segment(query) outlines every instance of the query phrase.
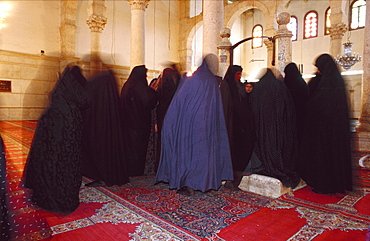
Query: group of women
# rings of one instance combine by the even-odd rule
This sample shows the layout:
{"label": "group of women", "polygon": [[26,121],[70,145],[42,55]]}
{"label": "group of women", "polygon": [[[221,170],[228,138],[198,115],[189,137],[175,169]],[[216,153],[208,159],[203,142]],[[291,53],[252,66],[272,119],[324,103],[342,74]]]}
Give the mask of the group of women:
{"label": "group of women", "polygon": [[203,191],[220,188],[222,181],[226,181],[225,187],[236,191],[254,152],[261,164],[257,173],[277,178],[287,187],[295,188],[302,178],[319,193],[342,193],[351,189],[351,167],[349,119],[344,82],[332,57],[324,53],[315,61],[319,72],[307,85],[293,62],[285,67],[285,78],[277,77],[272,69],[266,69],[252,91],[240,81],[242,70],[240,66],[231,65],[220,84],[208,68],[206,60],[192,76],[180,75],[174,66],[168,68],[149,86],[147,82],[147,70],[144,65],[134,67],[122,89],[120,96],[112,71],[106,71],[87,81],[77,66],[66,68],[51,95],[51,104],[39,120],[25,169],[24,186],[32,190],[32,201],[46,210],[67,215],[79,206],[79,190],[83,175],[92,179],[86,186],[121,185],[129,182],[129,176],[144,176],[150,134],[153,127],[153,113],[156,117],[154,124],[157,133],[153,168],[156,175],[155,182],[168,182],[170,189],[176,189],[180,194],[193,195],[196,190]]}
{"label": "group of women", "polygon": [[[295,188],[302,178],[316,193],[325,194],[344,193],[352,189],[352,178],[349,112],[344,81],[333,58],[327,54],[322,54],[316,60],[315,65],[318,70],[315,77],[306,84],[295,64],[290,62],[284,69],[285,77],[283,78],[272,69],[265,70],[253,90],[249,99],[245,98],[245,94],[240,86],[237,91],[232,80],[242,70],[237,66],[231,66],[225,77],[230,89],[231,99],[227,92],[223,96],[225,100],[232,99],[232,115],[228,114],[228,107],[224,108],[227,121],[231,122],[229,130],[229,137],[233,163],[234,177],[234,183],[225,187],[236,188],[239,183],[241,173],[251,158],[252,151],[254,151],[260,162],[258,173],[279,179],[285,187]],[[246,121],[250,124],[251,128],[246,128]],[[240,85],[236,77],[235,82]]]}

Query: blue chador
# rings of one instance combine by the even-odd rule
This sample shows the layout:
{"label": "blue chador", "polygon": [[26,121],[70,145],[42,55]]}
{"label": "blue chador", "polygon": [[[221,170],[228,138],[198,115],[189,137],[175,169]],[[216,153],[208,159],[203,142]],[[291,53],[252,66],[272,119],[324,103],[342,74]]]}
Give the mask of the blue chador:
{"label": "blue chador", "polygon": [[178,190],[185,187],[204,192],[211,189],[215,190],[219,189],[223,180],[232,180],[233,176],[232,165],[226,128],[220,92],[216,78],[209,69],[205,61],[190,78],[184,75],[170,105],[165,117],[162,132],[161,158],[156,178],[156,182],[165,182],[169,183],[169,188]]}

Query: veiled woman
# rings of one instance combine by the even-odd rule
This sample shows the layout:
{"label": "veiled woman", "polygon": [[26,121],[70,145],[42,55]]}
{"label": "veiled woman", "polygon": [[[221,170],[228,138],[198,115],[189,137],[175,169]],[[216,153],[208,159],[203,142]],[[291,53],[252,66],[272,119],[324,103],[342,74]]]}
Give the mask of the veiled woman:
{"label": "veiled woman", "polygon": [[35,133],[28,157],[25,172],[25,187],[32,189],[32,199],[35,204],[49,211],[64,214],[72,213],[79,205],[79,191],[82,179],[81,166],[82,117],[81,110],[88,107],[90,100],[86,92],[83,87],[86,81],[79,67],[75,66],[66,68],[51,94],[51,103],[39,120]]}
{"label": "veiled woman", "polygon": [[156,109],[158,137],[157,142],[157,159],[155,165],[155,172],[157,169],[159,164],[161,144],[161,133],[163,125],[163,122],[169,106],[176,91],[181,77],[178,71],[174,68],[165,68],[161,76],[161,80],[158,87],[157,91],[158,95],[158,104]]}
{"label": "veiled woman", "polygon": [[216,78],[209,69],[205,61],[203,63],[191,77],[183,76],[177,91],[174,96],[165,116],[162,132],[162,141],[161,158],[156,178],[156,182],[168,182],[170,189],[177,189],[180,194],[193,195],[195,189],[204,192],[211,189],[217,190],[221,185],[222,180],[232,180],[232,166],[225,122],[223,113],[221,96]]}
{"label": "veiled woman", "polygon": [[243,177],[243,172],[246,168],[251,158],[252,153],[254,149],[256,139],[254,129],[254,120],[248,94],[245,89],[244,84],[240,82],[242,71],[242,67],[237,65],[233,65],[228,68],[227,72],[221,83],[220,89],[221,91],[225,115],[225,119],[228,124],[228,134],[233,166],[234,182],[226,182],[225,187],[232,189],[237,189]]}
{"label": "veiled woman", "polygon": [[284,186],[294,188],[299,184],[300,180],[295,170],[298,154],[297,148],[296,125],[295,111],[293,101],[288,89],[282,80],[277,79],[271,69],[267,69],[262,72],[263,75],[256,84],[251,94],[251,101],[253,112],[255,119],[255,127],[257,139],[256,147],[255,151],[259,159],[262,163],[264,170],[260,173],[265,175],[279,179]]}
{"label": "veiled woman", "polygon": [[146,77],[147,77],[147,68],[143,65],[133,67],[128,79],[122,88],[121,95],[122,119],[125,142],[125,148],[127,156],[128,170],[128,176],[142,176],[144,173],[148,143],[149,139],[151,124],[151,110],[157,105],[157,95],[156,91],[149,87]]}
{"label": "veiled woman", "polygon": [[107,70],[102,72],[87,82],[85,88],[91,99],[91,103],[88,109],[82,112],[84,121],[82,155],[83,153],[83,174],[95,180],[96,181],[86,184],[86,186],[122,185],[129,181],[126,162],[125,151],[122,147],[124,142],[123,137],[123,127],[121,121],[121,113],[119,99],[119,95],[116,82],[113,73]]}
{"label": "veiled woman", "polygon": [[306,109],[307,103],[309,96],[309,90],[306,81],[302,77],[295,63],[289,63],[284,70],[285,75],[284,82],[288,88],[290,93],[292,97],[295,108],[297,128],[297,133],[298,143],[299,143],[302,130],[302,126],[305,119]]}
{"label": "veiled woman", "polygon": [[316,59],[315,64],[321,75],[320,81],[316,81],[316,87],[308,103],[307,110],[307,116],[302,135],[302,143],[300,149],[299,162],[299,171],[302,178],[309,185],[314,188],[313,191],[321,194],[340,193],[352,190],[351,146],[350,141],[350,135],[349,112],[344,81],[333,58],[327,54],[322,54]]}

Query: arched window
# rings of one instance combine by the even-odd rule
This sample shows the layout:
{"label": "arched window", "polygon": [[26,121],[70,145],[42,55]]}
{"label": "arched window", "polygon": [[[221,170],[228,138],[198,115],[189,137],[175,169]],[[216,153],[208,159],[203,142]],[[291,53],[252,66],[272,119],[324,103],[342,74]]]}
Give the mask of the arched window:
{"label": "arched window", "polygon": [[351,30],[356,29],[364,28],[365,24],[366,12],[366,1],[364,0],[355,0],[357,1],[353,1],[350,8],[350,28]]}
{"label": "arched window", "polygon": [[318,15],[316,11],[311,11],[307,13],[306,14],[304,18],[304,38],[306,39],[316,37],[318,36]]}
{"label": "arched window", "polygon": [[257,48],[262,47],[263,43],[262,39],[263,33],[263,29],[262,25],[258,25],[260,24],[256,25],[255,25],[252,30],[252,38],[253,36],[252,43],[252,48]]}
{"label": "arched window", "polygon": [[202,12],[202,2],[204,1],[194,0],[190,0],[189,2],[190,6],[189,11],[189,16],[190,18],[194,17],[198,15]]}
{"label": "arched window", "polygon": [[292,41],[296,41],[297,40],[298,28],[298,22],[297,17],[293,16],[291,16],[290,21],[290,22],[287,26],[288,30],[290,30],[291,31],[293,35],[292,37]]}
{"label": "arched window", "polygon": [[331,26],[330,16],[331,14],[331,9],[329,6],[325,12],[325,33],[324,31],[325,35],[331,34],[330,33],[329,29]]}

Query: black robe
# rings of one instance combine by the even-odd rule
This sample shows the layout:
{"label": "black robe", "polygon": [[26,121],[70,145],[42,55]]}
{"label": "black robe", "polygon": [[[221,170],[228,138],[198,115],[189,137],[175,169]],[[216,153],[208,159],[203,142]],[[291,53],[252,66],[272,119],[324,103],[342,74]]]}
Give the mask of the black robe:
{"label": "black robe", "polygon": [[256,142],[254,127],[254,120],[247,92],[245,91],[244,84],[235,81],[235,73],[242,70],[240,66],[233,65],[229,67],[224,79],[221,83],[220,89],[222,96],[223,105],[229,140],[233,166],[233,170],[243,172],[247,166],[251,157]]}
{"label": "black robe", "polygon": [[278,179],[282,182],[284,186],[293,188],[297,186],[300,180],[295,170],[298,154],[297,148],[296,125],[296,121],[293,101],[288,89],[284,83],[275,77],[271,69],[267,69],[266,73],[255,86],[251,94],[251,102],[255,119],[255,127],[257,138],[257,142],[255,151],[264,168],[261,174],[273,177]]}
{"label": "black robe", "polygon": [[306,81],[302,77],[295,63],[290,63],[284,68],[285,75],[284,82],[288,88],[293,100],[296,115],[297,137],[299,143],[300,138],[302,130],[303,123],[305,119],[307,103],[309,96],[309,90]]}
{"label": "black robe", "polygon": [[124,128],[125,147],[127,155],[128,167],[128,176],[140,176],[144,174],[146,156],[151,124],[151,110],[156,106],[157,100],[157,95],[156,91],[149,87],[146,78],[147,70],[144,65],[134,67],[127,81],[122,88],[121,93],[122,121]]}
{"label": "black robe", "polygon": [[321,78],[316,78],[316,87],[308,103],[306,120],[303,131],[299,159],[300,163],[299,168],[300,175],[308,184],[319,192],[328,193],[343,193],[347,190],[352,190],[352,178],[350,133],[349,112],[344,81],[334,61],[331,56],[327,54],[322,54],[316,61],[316,65],[321,73]]}
{"label": "black robe", "polygon": [[127,170],[125,154],[123,146],[124,144],[120,110],[119,95],[116,82],[112,72],[105,72],[87,82],[85,88],[91,99],[90,107],[82,112],[84,121],[82,150],[83,164],[83,175],[99,181],[104,181],[106,185],[110,186],[115,185],[121,185],[129,182]]}
{"label": "black robe", "polygon": [[64,214],[72,213],[79,205],[79,191],[82,179],[81,166],[82,117],[81,110],[88,107],[90,100],[82,85],[87,81],[82,75],[79,68],[75,66],[72,69],[67,67],[56,85],[51,95],[51,103],[39,120],[35,133],[26,164],[24,176],[25,180],[25,187],[32,189],[32,199],[35,204],[49,211]]}
{"label": "black robe", "polygon": [[157,170],[159,163],[160,158],[161,142],[161,131],[163,126],[163,122],[169,106],[176,91],[181,77],[177,70],[170,68],[166,68],[163,72],[160,83],[157,90],[158,96],[158,104],[156,108],[157,125],[158,131],[157,148],[156,157],[155,170]]}
{"label": "black robe", "polygon": [[11,230],[10,221],[10,216],[8,204],[8,200],[6,184],[6,165],[5,152],[2,138],[0,135],[0,240],[7,241],[5,240],[10,240],[10,228]]}

